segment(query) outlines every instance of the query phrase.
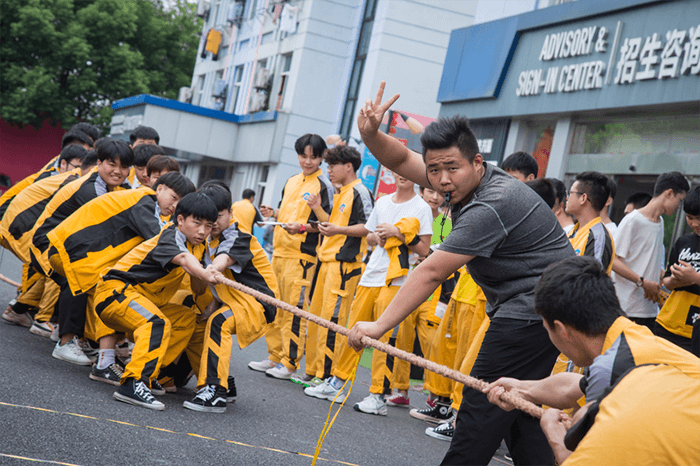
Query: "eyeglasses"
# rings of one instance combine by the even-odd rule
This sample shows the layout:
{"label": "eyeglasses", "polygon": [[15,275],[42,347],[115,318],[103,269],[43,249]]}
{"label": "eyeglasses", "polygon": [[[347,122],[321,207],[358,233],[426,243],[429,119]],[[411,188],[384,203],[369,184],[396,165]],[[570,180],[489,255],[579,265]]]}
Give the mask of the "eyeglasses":
{"label": "eyeglasses", "polygon": [[575,194],[582,195],[586,193],[581,192],[571,191],[567,191],[567,197],[571,195],[571,194]]}
{"label": "eyeglasses", "polygon": [[74,169],[79,168],[83,165],[81,164],[75,165],[71,163],[68,164],[69,170],[70,170]]}

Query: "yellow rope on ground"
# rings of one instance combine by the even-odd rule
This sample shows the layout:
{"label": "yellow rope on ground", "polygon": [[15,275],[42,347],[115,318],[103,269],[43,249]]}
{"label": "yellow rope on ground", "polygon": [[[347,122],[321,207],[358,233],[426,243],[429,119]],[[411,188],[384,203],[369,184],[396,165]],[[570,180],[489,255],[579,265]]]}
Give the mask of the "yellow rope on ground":
{"label": "yellow rope on ground", "polygon": [[[387,354],[406,361],[412,364],[461,383],[473,389],[485,392],[490,384],[486,382],[455,370],[428,360],[365,336],[361,341],[364,345],[381,351]],[[223,274],[218,274],[217,279],[220,283],[228,286],[250,295],[261,301],[268,303],[293,314],[344,336],[349,336],[350,329],[324,319],[283,302],[273,297],[237,282],[226,278]],[[509,392],[503,392],[500,396],[501,400],[511,404],[516,408],[536,418],[541,418],[544,413],[544,409],[520,397]]]}
{"label": "yellow rope on ground", "polygon": [[[317,443],[312,462],[312,466],[315,466],[317,460],[326,436],[336,419],[340,411],[349,397],[353,387],[356,376],[357,367],[359,366],[360,357],[361,353],[357,353],[354,368],[349,379],[345,381],[342,388],[336,395],[331,403],[326,421],[324,427]],[[351,384],[348,393],[333,417],[329,425],[329,421],[334,403],[339,395],[344,392],[345,387],[346,387],[349,381]]]}

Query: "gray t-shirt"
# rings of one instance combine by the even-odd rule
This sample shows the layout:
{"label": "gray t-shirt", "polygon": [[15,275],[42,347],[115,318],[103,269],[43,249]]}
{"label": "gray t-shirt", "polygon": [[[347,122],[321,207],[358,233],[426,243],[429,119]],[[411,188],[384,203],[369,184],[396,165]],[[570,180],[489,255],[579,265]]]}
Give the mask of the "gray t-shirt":
{"label": "gray t-shirt", "polygon": [[545,268],[551,264],[575,255],[570,243],[552,211],[534,190],[501,170],[486,163],[484,176],[469,203],[460,209],[453,209],[453,229],[439,249],[453,253],[477,256],[466,265],[474,280],[482,289],[492,309],[488,313],[491,318],[495,316],[523,320],[541,319],[534,312],[534,291]]}

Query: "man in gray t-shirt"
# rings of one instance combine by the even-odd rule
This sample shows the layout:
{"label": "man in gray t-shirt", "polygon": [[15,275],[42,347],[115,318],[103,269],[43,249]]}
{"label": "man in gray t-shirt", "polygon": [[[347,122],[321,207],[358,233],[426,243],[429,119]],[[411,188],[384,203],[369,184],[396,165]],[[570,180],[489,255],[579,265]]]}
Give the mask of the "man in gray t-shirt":
{"label": "man in gray t-shirt", "polygon": [[[358,118],[358,128],[367,147],[385,167],[419,184],[440,191],[453,206],[453,228],[443,245],[415,269],[390,305],[376,322],[359,322],[352,330],[347,342],[356,350],[362,349],[361,337],[366,336],[377,339],[400,322],[424,301],[452,273],[465,263],[475,281],[483,290],[489,302],[491,322],[470,375],[490,382],[505,376],[528,380],[540,379],[549,375],[559,352],[551,343],[539,317],[534,312],[534,291],[540,276],[548,265],[575,254],[553,213],[539,196],[527,186],[483,161],[476,139],[465,117],[442,118],[428,126],[421,138],[423,155],[412,152],[393,138],[378,131],[384,114],[397,98],[398,94],[382,104],[383,82],[374,101],[367,101]],[[451,445],[442,464],[487,464],[504,438],[516,464],[554,464],[554,455],[537,421],[521,412],[506,412],[489,402],[484,394],[465,386],[462,404],[457,416]]]}

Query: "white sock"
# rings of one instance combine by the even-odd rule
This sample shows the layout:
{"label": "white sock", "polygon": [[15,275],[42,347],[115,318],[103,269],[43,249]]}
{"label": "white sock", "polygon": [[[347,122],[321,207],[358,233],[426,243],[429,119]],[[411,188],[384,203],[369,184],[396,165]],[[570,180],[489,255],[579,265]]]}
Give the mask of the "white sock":
{"label": "white sock", "polygon": [[340,390],[345,382],[345,381],[342,380],[335,376],[331,379],[330,383],[333,387],[334,389],[339,390]]}
{"label": "white sock", "polygon": [[104,369],[111,365],[115,363],[115,349],[99,349],[99,355],[97,365],[97,369]]}

